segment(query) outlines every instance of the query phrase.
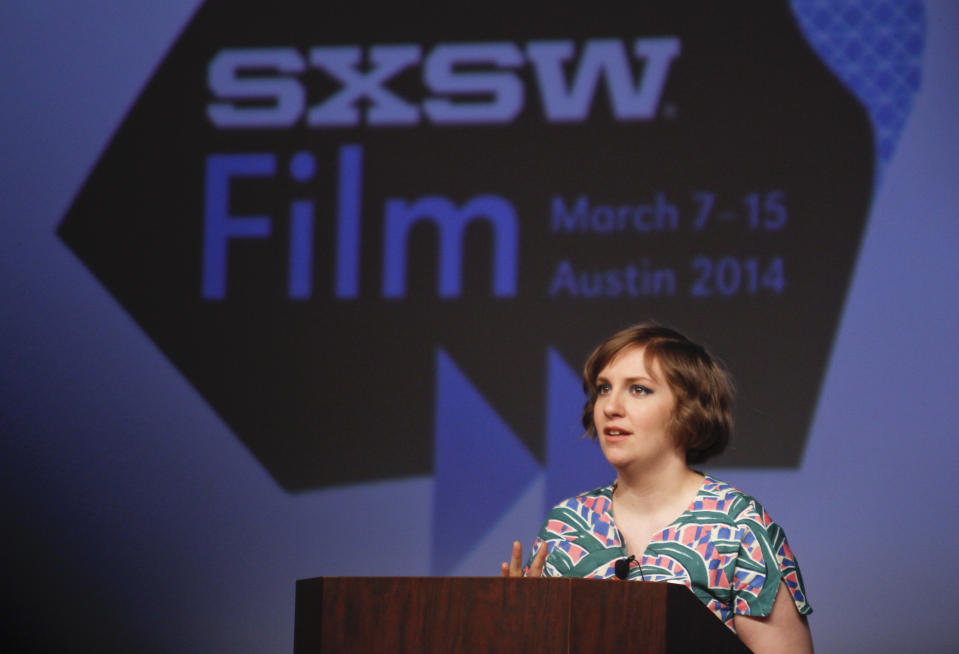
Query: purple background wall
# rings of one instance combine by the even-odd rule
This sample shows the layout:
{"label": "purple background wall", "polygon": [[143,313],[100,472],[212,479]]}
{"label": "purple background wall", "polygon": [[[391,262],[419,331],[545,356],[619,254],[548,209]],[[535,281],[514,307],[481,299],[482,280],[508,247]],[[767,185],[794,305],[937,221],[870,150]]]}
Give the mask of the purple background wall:
{"label": "purple background wall", "polygon": [[[125,3],[14,2],[0,7],[0,126],[0,478],[4,507],[4,621],[10,646],[131,651],[274,652],[291,651],[294,579],[327,574],[422,575],[432,571],[433,477],[427,476],[290,494],[279,487],[126,313],[55,235],[55,229],[126,112],[197,6],[195,2]],[[959,161],[957,6],[951,2],[928,2],[921,87],[877,190],[801,466],[796,471],[719,469],[717,475],[759,497],[786,529],[801,563],[814,611],[811,622],[818,651],[949,651],[959,634],[946,588],[956,575],[956,446],[952,379],[958,366],[959,194],[954,178]],[[493,574],[512,537],[530,541],[542,517],[543,478],[533,476],[520,499],[456,567],[456,574]]]}

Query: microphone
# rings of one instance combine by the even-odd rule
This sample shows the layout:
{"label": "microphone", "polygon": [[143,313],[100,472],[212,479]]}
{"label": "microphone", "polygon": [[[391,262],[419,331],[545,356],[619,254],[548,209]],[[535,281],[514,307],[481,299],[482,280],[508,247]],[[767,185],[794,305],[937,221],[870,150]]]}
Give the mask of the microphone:
{"label": "microphone", "polygon": [[615,576],[621,580],[626,580],[629,573],[630,562],[636,560],[635,555],[631,555],[627,558],[618,559],[615,563]]}

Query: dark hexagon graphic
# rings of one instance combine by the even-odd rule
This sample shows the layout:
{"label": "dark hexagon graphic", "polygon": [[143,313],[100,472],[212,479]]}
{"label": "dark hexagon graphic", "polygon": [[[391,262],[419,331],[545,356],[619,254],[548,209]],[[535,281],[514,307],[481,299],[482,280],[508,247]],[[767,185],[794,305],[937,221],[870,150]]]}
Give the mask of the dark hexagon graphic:
{"label": "dark hexagon graphic", "polygon": [[651,316],[707,343],[733,371],[739,391],[737,443],[717,463],[732,466],[795,467],[800,459],[871,198],[873,146],[867,113],[806,46],[785,3],[735,4],[717,12],[691,12],[669,3],[633,3],[613,11],[561,10],[547,3],[493,3],[466,10],[430,2],[416,10],[370,4],[208,2],[201,8],[146,87],[66,215],[58,233],[282,485],[291,490],[431,472],[435,352],[446,351],[533,453],[542,453],[545,350],[553,347],[575,368],[602,336]]}

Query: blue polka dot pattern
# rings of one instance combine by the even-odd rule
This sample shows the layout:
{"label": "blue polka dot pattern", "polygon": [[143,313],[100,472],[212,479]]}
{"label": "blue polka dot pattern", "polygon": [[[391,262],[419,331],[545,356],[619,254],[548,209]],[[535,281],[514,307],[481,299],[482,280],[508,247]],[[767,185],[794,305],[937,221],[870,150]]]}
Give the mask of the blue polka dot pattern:
{"label": "blue polka dot pattern", "polygon": [[791,6],[804,36],[823,61],[861,101],[869,113],[876,141],[876,182],[881,181],[884,168],[891,158],[921,82],[921,62],[925,41],[925,11],[922,0],[791,0]]}

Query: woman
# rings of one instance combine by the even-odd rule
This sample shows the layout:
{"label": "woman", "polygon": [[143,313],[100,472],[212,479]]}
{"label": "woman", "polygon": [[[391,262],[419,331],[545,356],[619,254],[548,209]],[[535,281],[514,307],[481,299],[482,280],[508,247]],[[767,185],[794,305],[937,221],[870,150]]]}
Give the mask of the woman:
{"label": "woman", "polygon": [[552,509],[534,544],[534,552],[524,571],[520,542],[514,542],[511,562],[502,564],[501,576],[568,576],[598,578],[620,577],[684,584],[751,649],[757,652],[812,652],[812,642],[805,616],[811,612],[798,568],[781,528],[772,522],[759,503],[729,485],[689,467],[720,453],[728,442],[732,424],[732,387],[725,372],[704,349],[671,329],[646,322],[618,332],[599,345],[584,365],[583,380],[588,397],[583,414],[583,425],[617,473],[613,484],[568,499]]}

